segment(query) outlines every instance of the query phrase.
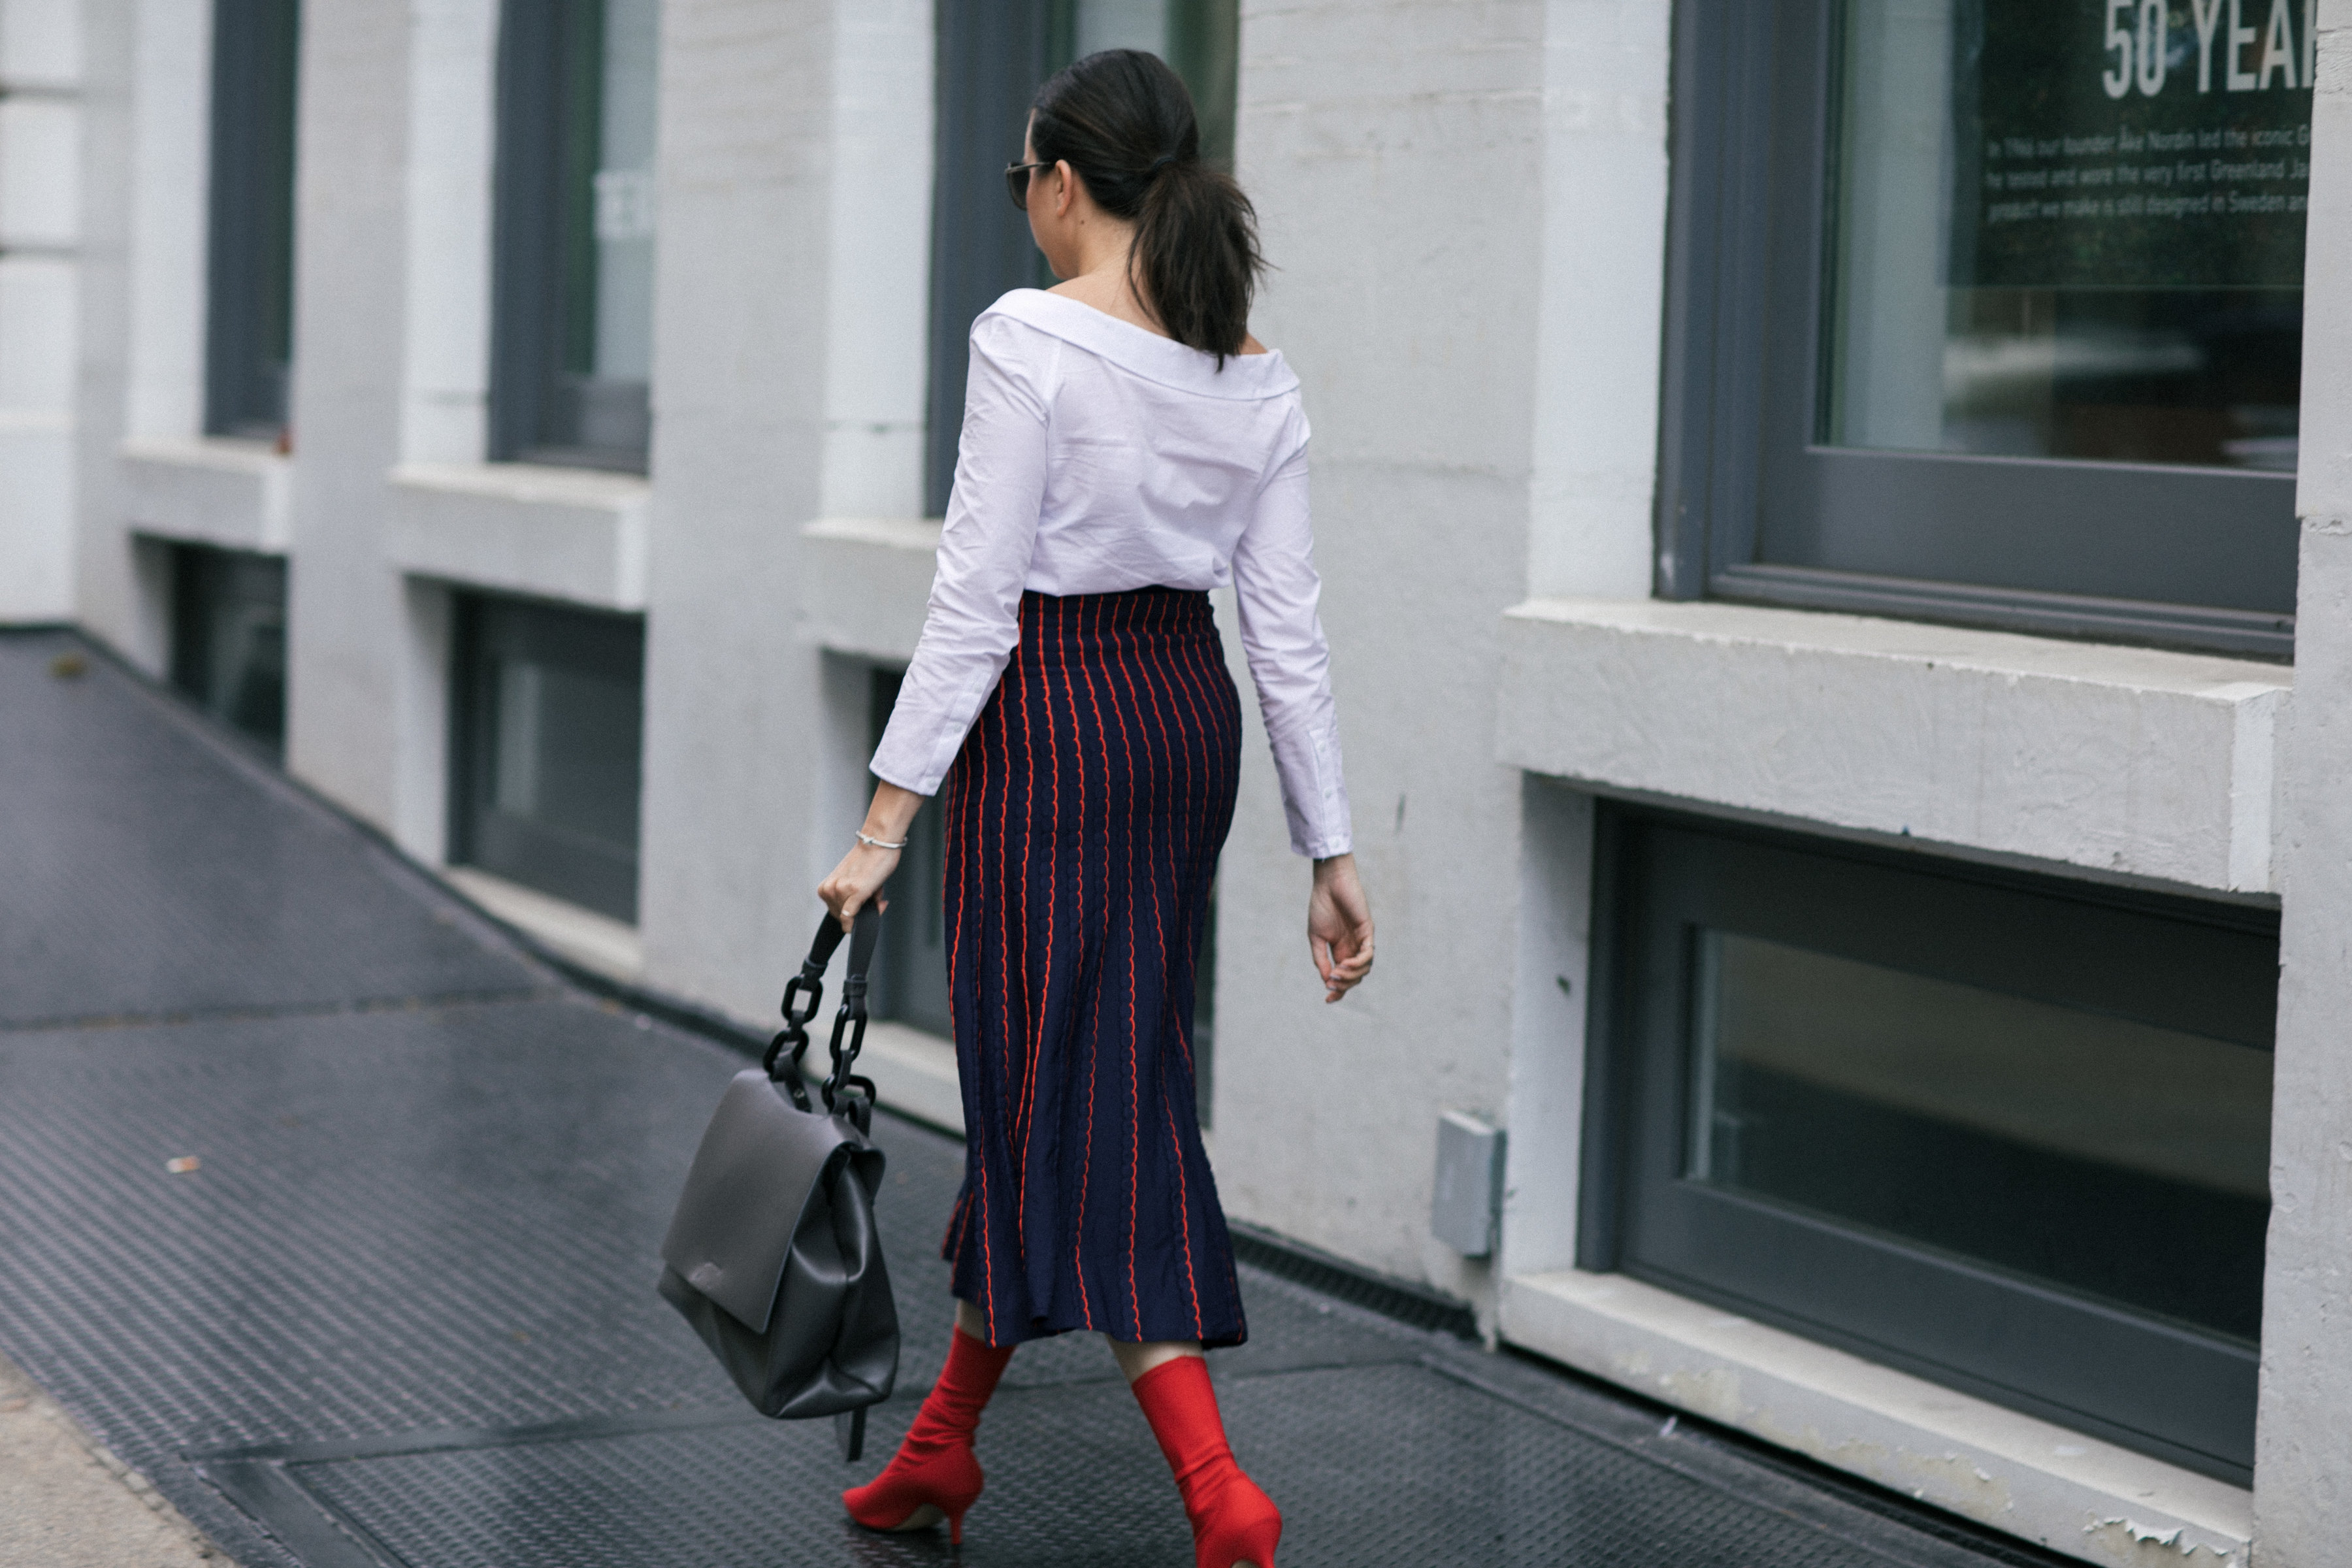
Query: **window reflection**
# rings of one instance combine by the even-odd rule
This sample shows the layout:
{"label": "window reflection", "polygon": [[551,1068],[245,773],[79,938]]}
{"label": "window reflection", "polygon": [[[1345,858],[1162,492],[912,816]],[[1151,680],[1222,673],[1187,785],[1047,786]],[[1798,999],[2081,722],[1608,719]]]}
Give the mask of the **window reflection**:
{"label": "window reflection", "polygon": [[1232,163],[1238,36],[1236,0],[1060,0],[1054,23],[1057,37],[1052,51],[1055,66],[1108,48],[1132,48],[1160,56],[1185,82],[1194,100],[1204,159],[1229,168]]}
{"label": "window reflection", "polygon": [[2263,1247],[2267,1218],[2271,1058],[2267,1051],[1717,931],[1699,931],[1685,1174],[2251,1340],[2258,1336]]}
{"label": "window reflection", "polygon": [[2297,453],[2304,214],[2308,183],[2310,10],[2284,1],[2240,26],[2226,4],[2112,5],[2092,0],[1847,0],[1839,41],[1822,438],[1831,445],[1902,450],[2294,470]]}
{"label": "window reflection", "polygon": [[173,549],[173,607],[171,677],[174,686],[207,710],[276,753],[282,753],[285,728],[288,570],[284,559],[184,544]]}
{"label": "window reflection", "polygon": [[493,370],[493,454],[499,458],[642,471],[647,463],[656,209],[656,159],[660,0],[505,0],[502,15],[497,240],[497,348]]}
{"label": "window reflection", "polygon": [[635,918],[643,716],[644,627],[641,618],[471,595],[461,601],[457,688],[462,741],[453,759],[456,802],[452,858],[625,921]]}

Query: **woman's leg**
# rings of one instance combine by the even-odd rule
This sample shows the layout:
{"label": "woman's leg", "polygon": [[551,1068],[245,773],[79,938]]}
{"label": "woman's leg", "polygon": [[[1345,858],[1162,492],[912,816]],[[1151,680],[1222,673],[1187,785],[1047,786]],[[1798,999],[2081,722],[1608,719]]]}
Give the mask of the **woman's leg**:
{"label": "woman's leg", "polygon": [[1197,1568],[1272,1568],[1283,1521],[1275,1505],[1239,1468],[1231,1452],[1200,1344],[1185,1341],[1131,1344],[1112,1341],[1112,1350],[1172,1470],[1194,1535]]}
{"label": "woman's leg", "polygon": [[1181,1356],[1202,1358],[1203,1352],[1199,1342],[1162,1342],[1139,1344],[1109,1340],[1106,1337],[1122,1373],[1130,1385],[1168,1362]]}
{"label": "woman's leg", "polygon": [[870,1528],[892,1531],[925,1529],[946,1517],[952,1541],[960,1543],[962,1516],[983,1489],[984,1478],[971,1448],[979,1420],[1015,1347],[992,1347],[985,1342],[983,1320],[969,1304],[959,1300],[948,1360],[892,1460],[873,1481],[843,1493],[845,1505],[854,1520]]}

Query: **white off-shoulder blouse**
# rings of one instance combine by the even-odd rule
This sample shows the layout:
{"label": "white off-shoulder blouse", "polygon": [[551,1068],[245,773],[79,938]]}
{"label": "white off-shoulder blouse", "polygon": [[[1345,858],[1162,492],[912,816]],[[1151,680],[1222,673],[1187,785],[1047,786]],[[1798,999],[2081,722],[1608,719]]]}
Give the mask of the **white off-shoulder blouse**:
{"label": "white off-shoulder blouse", "polygon": [[1321,858],[1350,848],[1350,823],[1311,544],[1306,421],[1296,377],[1278,353],[1224,357],[1189,348],[1061,295],[1017,289],[982,315],[972,328],[965,417],[926,623],[871,771],[883,779],[927,796],[936,793],[1017,642],[1021,594],[1093,595],[1152,586],[1203,590],[1232,584],[1237,594],[1241,636],[1280,780],[1294,852]]}

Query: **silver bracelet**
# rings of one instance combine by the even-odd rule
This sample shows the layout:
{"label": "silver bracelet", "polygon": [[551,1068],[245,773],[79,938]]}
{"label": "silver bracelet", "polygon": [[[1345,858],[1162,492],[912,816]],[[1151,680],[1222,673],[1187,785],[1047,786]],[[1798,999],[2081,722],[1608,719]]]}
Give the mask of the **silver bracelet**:
{"label": "silver bracelet", "polygon": [[892,843],[870,837],[862,831],[856,832],[856,837],[864,845],[876,848],[895,851],[903,850],[907,846],[907,840]]}

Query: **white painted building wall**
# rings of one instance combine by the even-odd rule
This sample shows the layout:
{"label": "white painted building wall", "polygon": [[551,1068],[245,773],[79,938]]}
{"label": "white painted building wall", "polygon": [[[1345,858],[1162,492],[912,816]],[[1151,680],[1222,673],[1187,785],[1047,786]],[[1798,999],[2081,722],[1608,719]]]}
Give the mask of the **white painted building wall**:
{"label": "white painted building wall", "polygon": [[[1361,868],[1380,923],[1380,967],[1358,995],[1327,1008],[1303,948],[1307,868],[1290,856],[1255,712],[1221,889],[1214,1163],[1234,1216],[1472,1303],[1490,1332],[2095,1562],[2187,1562],[2192,1547],[2244,1563],[2259,1500],[2264,1568],[2322,1568],[2352,1464],[2347,1107],[2352,754],[2332,713],[2352,689],[2352,0],[2325,0],[2304,418],[2304,608],[2298,668],[1723,605],[1651,602],[1667,184],[1668,0],[1251,0],[1243,8],[1238,156],[1275,267],[1255,327],[1299,367],[1313,423],[1319,553]],[[209,27],[185,0],[0,0],[0,621],[73,618],[152,671],[166,646],[161,542],[192,540],[288,554],[292,563],[289,769],[431,865],[445,856],[451,593],[478,587],[647,616],[642,918],[590,943],[648,985],[757,1023],[817,914],[813,889],[862,810],[866,669],[911,651],[935,529],[920,518],[932,72],[929,0],[666,0],[650,477],[487,464],[494,0],[309,0],[302,53],[292,453],[200,435]],[[2257,1498],[1574,1266],[1594,798],[1621,796],[2076,875],[2259,900],[2284,894],[2286,928],[2261,1460]],[[1435,1126],[1454,1108],[1509,1129],[1502,1247],[1466,1262],[1429,1236]],[[887,1054],[907,1101],[947,1119],[937,1045],[905,1030]]]}
{"label": "white painted building wall", "polygon": [[2295,689],[2280,748],[2280,826],[2274,851],[2282,896],[2282,964],[2271,1155],[2273,1206],[2264,1285],[2262,1402],[2254,1478],[2257,1560],[2263,1568],[2346,1561],[2352,1496],[2352,2],[2321,0],[2307,252],[2302,442],[2296,507],[2301,524]]}
{"label": "white painted building wall", "polygon": [[86,238],[82,210],[85,77],[80,9],[75,0],[5,0],[0,6],[0,623],[68,621],[74,617],[74,432],[79,341],[79,298]]}

